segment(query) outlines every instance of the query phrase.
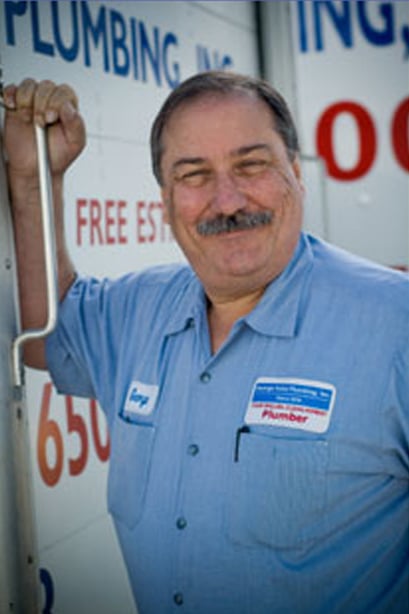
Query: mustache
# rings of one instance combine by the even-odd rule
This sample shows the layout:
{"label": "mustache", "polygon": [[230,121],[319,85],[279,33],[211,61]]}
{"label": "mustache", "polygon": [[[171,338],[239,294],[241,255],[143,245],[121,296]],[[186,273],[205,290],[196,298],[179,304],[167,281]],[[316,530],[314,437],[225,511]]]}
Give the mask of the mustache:
{"label": "mustache", "polygon": [[266,225],[272,222],[273,216],[273,212],[269,211],[265,211],[261,212],[238,212],[228,216],[220,215],[213,219],[200,222],[197,226],[197,231],[200,235],[205,236],[217,235],[223,233],[229,233],[241,230],[250,229]]}

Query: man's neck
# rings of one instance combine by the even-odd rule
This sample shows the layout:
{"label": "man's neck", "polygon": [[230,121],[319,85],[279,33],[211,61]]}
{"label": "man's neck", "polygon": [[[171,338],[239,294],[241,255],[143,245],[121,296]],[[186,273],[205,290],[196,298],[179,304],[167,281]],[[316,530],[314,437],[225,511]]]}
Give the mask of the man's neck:
{"label": "man's neck", "polygon": [[264,292],[264,287],[244,296],[230,298],[232,297],[213,297],[209,299],[208,314],[208,321],[212,353],[216,353],[227,338],[234,323],[239,319],[251,312],[260,300]]}

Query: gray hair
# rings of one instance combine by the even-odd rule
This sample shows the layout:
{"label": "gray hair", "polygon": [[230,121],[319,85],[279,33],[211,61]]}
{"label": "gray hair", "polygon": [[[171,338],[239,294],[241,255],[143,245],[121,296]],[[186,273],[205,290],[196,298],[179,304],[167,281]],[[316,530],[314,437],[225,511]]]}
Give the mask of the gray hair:
{"label": "gray hair", "polygon": [[290,160],[294,159],[299,150],[299,142],[296,128],[287,104],[281,94],[266,81],[230,72],[214,71],[209,71],[192,76],[183,82],[174,90],[170,93],[160,109],[152,126],[150,139],[152,170],[160,186],[162,184],[161,161],[163,153],[163,132],[173,112],[186,102],[199,98],[208,94],[228,95],[238,93],[251,93],[267,104],[272,113],[273,127],[283,140]]}

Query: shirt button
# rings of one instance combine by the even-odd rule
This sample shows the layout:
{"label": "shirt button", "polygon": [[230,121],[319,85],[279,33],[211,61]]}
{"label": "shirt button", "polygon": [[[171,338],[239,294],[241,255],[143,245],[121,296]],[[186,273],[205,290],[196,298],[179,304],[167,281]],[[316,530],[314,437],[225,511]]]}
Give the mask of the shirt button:
{"label": "shirt button", "polygon": [[185,518],[183,517],[179,517],[176,522],[176,525],[178,529],[182,530],[187,526],[187,522]]}
{"label": "shirt button", "polygon": [[188,454],[192,456],[196,456],[199,452],[199,446],[196,444],[192,444],[188,446]]}
{"label": "shirt button", "polygon": [[205,371],[206,372],[201,373],[200,377],[200,381],[203,383],[208,383],[211,379],[211,375],[209,372]]}
{"label": "shirt button", "polygon": [[174,594],[173,599],[176,605],[182,605],[184,601],[183,596],[183,594],[179,592],[178,592]]}

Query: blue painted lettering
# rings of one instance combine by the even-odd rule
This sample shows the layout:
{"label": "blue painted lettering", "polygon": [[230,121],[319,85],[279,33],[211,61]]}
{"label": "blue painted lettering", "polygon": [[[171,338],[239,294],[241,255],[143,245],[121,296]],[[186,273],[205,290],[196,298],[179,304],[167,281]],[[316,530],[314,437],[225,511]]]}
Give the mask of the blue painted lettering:
{"label": "blue painted lettering", "polygon": [[52,577],[49,571],[44,568],[40,568],[39,573],[40,577],[40,581],[44,588],[44,592],[45,600],[44,605],[42,610],[42,614],[52,614],[52,610],[54,603],[54,585]]}
{"label": "blue painted lettering", "polygon": [[130,22],[131,26],[131,36],[132,54],[133,76],[135,80],[139,80],[139,60],[138,45],[137,22],[136,18],[131,18]]}
{"label": "blue painted lettering", "polygon": [[[377,46],[385,46],[395,44],[399,30],[405,47],[406,56],[409,46],[409,25],[402,25],[400,30],[396,20],[396,6],[391,2],[375,3],[363,0],[356,2],[350,2],[346,0],[317,0],[311,3],[304,0],[298,0],[297,7],[299,45],[301,52],[315,51],[322,52],[328,44],[328,38],[335,32],[342,45],[346,48],[352,48],[356,41],[356,36],[360,34],[369,44]],[[380,18],[380,25],[375,23]]]}
{"label": "blue painted lettering", "polygon": [[106,25],[106,10],[104,6],[101,6],[98,12],[97,22],[94,26],[88,5],[84,2],[81,2],[81,8],[83,33],[84,51],[84,60],[86,66],[91,66],[91,59],[89,41],[89,34],[91,35],[93,43],[97,46],[101,37],[102,38],[103,58],[103,67],[105,72],[109,72],[109,62],[107,38]]}
{"label": "blue painted lettering", "polygon": [[168,32],[165,36],[162,49],[162,63],[164,68],[166,80],[171,88],[175,87],[180,83],[181,79],[180,68],[178,62],[173,62],[171,65],[171,69],[170,71],[169,58],[170,46],[177,47],[178,43],[177,37],[172,33]]}
{"label": "blue painted lettering", "polygon": [[111,29],[111,38],[113,49],[112,48],[113,56],[113,65],[115,73],[119,75],[126,76],[129,74],[130,59],[129,52],[126,45],[126,24],[124,19],[119,12],[112,10],[110,23]]}
{"label": "blue painted lettering", "polygon": [[155,78],[158,85],[161,85],[160,78],[159,34],[159,30],[157,27],[153,28],[153,43],[154,47],[151,46],[146,28],[143,22],[139,22],[139,32],[140,46],[142,69],[142,78],[145,83],[148,79],[147,74],[147,58]]}
{"label": "blue painted lettering", "polygon": [[338,13],[333,2],[320,2],[313,2],[314,25],[316,36],[316,48],[319,52],[324,49],[322,22],[322,14],[325,10],[332,20],[333,24],[346,47],[352,47],[351,6],[349,2],[343,1],[340,7],[340,12]]}
{"label": "blue painted lettering", "polygon": [[54,35],[56,46],[59,53],[66,61],[71,62],[77,58],[79,50],[79,34],[77,24],[78,24],[77,11],[77,4],[74,2],[70,3],[72,30],[71,43],[69,46],[65,45],[61,33],[59,14],[59,6],[58,2],[54,2],[51,4],[52,18],[52,27],[55,34]]}
{"label": "blue painted lettering", "polygon": [[366,2],[358,2],[357,5],[358,18],[362,31],[369,42],[375,45],[382,46],[391,44],[395,41],[394,14],[392,7],[389,3],[383,3],[378,6],[379,12],[384,21],[384,28],[380,30],[374,28],[368,19]]}
{"label": "blue painted lettering", "polygon": [[25,14],[27,9],[27,1],[20,1],[18,2],[5,2],[4,5],[5,14],[6,34],[6,40],[8,45],[15,45],[16,43],[14,24],[14,16],[21,16]]}
{"label": "blue painted lettering", "polygon": [[401,32],[402,40],[404,44],[404,59],[409,59],[409,25],[404,25],[402,28]]}
{"label": "blue painted lettering", "polygon": [[297,3],[298,17],[299,46],[301,51],[304,52],[308,51],[308,42],[307,33],[306,16],[305,5],[303,1]]}
{"label": "blue painted lettering", "polygon": [[[177,36],[171,32],[163,32],[158,26],[149,26],[134,17],[125,16],[116,6],[74,0],[70,2],[6,2],[0,4],[0,9],[5,11],[6,40],[8,45],[17,45],[19,41],[17,23],[30,20],[33,51],[39,54],[58,57],[68,62],[82,61],[84,66],[92,68],[99,62],[104,72],[123,77],[130,77],[144,82],[153,81],[159,86],[166,84],[172,88],[179,84],[181,79],[180,66],[175,56],[179,44]],[[230,59],[225,55],[219,63],[227,65]]]}
{"label": "blue painted lettering", "polygon": [[196,47],[197,67],[198,71],[204,71],[214,69],[220,70],[224,70],[232,66],[233,62],[231,57],[227,55],[219,55],[219,52],[216,50],[212,53],[205,47],[201,45],[197,45]]}
{"label": "blue painted lettering", "polygon": [[33,36],[33,41],[34,51],[45,55],[54,56],[54,48],[52,44],[48,42],[41,40],[40,33],[40,23],[38,11],[39,8],[37,2],[30,2],[31,10],[31,17]]}

